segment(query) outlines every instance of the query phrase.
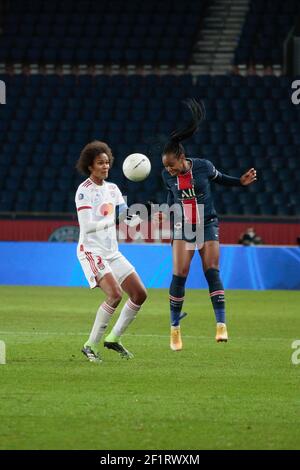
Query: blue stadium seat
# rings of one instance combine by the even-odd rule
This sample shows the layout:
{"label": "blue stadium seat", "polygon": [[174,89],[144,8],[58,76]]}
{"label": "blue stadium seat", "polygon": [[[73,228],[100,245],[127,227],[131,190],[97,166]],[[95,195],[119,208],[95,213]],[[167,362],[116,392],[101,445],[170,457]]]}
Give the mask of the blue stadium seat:
{"label": "blue stadium seat", "polygon": [[37,178],[25,178],[23,184],[24,190],[28,191],[28,194],[32,194],[32,191],[35,191],[38,187],[39,183],[39,179]]}
{"label": "blue stadium seat", "polygon": [[15,210],[15,206],[14,199],[13,195],[10,194],[0,193],[0,211],[3,212],[10,212]]}
{"label": "blue stadium seat", "polygon": [[[149,144],[160,134],[167,135],[189,116],[179,102],[189,95],[193,87],[191,75],[176,76],[168,75],[125,76],[118,74],[113,76],[66,75],[62,78],[56,75],[42,76],[14,77],[14,86],[21,90],[26,89],[26,93],[16,93],[8,108],[3,108],[7,114],[0,124],[2,164],[0,174],[6,178],[8,174],[4,161],[19,169],[20,175],[13,185],[15,191],[36,191],[38,185],[51,193],[69,192],[76,186],[71,178],[59,179],[60,174],[75,176],[72,169],[83,146],[93,138],[100,138],[110,143],[116,156],[124,157],[136,148],[149,155]],[[285,108],[280,97],[280,109],[275,107],[271,93],[263,100],[253,98],[255,87],[263,87],[267,90],[272,86],[282,89],[280,77],[273,77],[265,81],[265,77],[229,77],[225,78],[226,86],[236,82],[235,91],[218,99],[206,98],[207,118],[196,135],[185,144],[188,154],[210,159],[221,171],[238,176],[250,166],[256,166],[260,180],[241,194],[238,204],[234,204],[239,195],[233,187],[230,191],[229,201],[224,202],[222,189],[214,184],[214,191],[217,195],[218,208],[228,214],[229,209],[244,214],[252,198],[257,201],[252,210],[263,214],[261,207],[270,204],[275,214],[278,207],[277,200],[259,199],[259,193],[270,195],[277,191],[281,193],[297,191],[297,183],[300,179],[298,159],[300,143],[298,133],[299,116],[294,108]],[[221,85],[224,81],[222,77],[217,79],[207,76],[199,76],[195,90],[210,88],[209,96],[222,96]],[[163,192],[160,180],[161,161],[159,149],[159,158],[153,160],[153,176],[157,175],[157,180],[148,179],[144,186],[145,195],[152,191]],[[36,200],[29,202],[29,206],[42,210],[54,210],[55,204],[74,211],[73,202],[65,199],[63,203],[48,200],[38,206]],[[119,162],[117,162],[111,173],[126,188]],[[17,152],[19,161],[17,167],[12,161]],[[246,88],[252,91],[249,96],[241,91]],[[295,210],[290,206],[286,206],[288,214]],[[39,183],[48,180],[56,181],[52,183]],[[21,208],[21,200],[16,207]]]}

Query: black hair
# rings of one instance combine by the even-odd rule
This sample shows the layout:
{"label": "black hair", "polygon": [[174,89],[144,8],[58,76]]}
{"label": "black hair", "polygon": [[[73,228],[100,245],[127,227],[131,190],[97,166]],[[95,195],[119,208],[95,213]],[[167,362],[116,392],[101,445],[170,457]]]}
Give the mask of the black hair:
{"label": "black hair", "polygon": [[184,103],[189,109],[192,115],[192,118],[186,126],[180,130],[176,130],[171,133],[169,141],[165,145],[163,150],[163,154],[171,153],[175,154],[176,158],[179,158],[180,154],[185,153],[184,147],[180,142],[191,137],[194,133],[198,131],[200,123],[205,119],[205,108],[203,102],[200,101],[199,103],[194,99],[189,99],[184,101]]}

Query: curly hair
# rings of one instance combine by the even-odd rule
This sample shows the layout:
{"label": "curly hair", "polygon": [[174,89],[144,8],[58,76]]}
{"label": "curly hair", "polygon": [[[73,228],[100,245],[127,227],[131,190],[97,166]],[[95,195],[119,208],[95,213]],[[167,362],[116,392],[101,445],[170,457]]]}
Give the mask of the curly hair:
{"label": "curly hair", "polygon": [[89,167],[92,166],[94,161],[96,157],[104,153],[108,156],[109,159],[110,169],[112,166],[114,158],[111,150],[109,146],[104,142],[99,141],[95,140],[87,144],[82,150],[79,158],[76,164],[76,168],[78,172],[86,176],[89,176],[91,172],[90,173]]}

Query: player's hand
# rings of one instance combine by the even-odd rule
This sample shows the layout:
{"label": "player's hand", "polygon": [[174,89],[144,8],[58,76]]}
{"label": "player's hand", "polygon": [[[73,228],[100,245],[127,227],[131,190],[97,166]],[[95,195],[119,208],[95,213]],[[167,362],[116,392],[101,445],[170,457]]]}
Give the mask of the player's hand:
{"label": "player's hand", "polygon": [[139,225],[142,221],[142,220],[139,215],[135,214],[131,215],[127,215],[126,220],[125,218],[124,223],[130,227],[135,227]]}
{"label": "player's hand", "polygon": [[240,181],[243,186],[246,186],[251,184],[255,181],[257,180],[257,176],[256,171],[254,168],[252,168],[249,170],[244,174],[240,177]]}

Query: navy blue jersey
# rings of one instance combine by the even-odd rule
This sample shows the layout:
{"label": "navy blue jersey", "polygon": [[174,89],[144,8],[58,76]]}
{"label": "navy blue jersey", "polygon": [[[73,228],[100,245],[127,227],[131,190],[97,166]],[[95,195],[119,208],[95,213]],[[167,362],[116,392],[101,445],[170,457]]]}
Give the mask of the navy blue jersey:
{"label": "navy blue jersey", "polygon": [[175,176],[171,176],[165,168],[162,172],[162,177],[165,185],[168,190],[168,198],[167,202],[170,207],[173,204],[180,204],[183,208],[183,212],[190,223],[198,223],[197,217],[196,204],[204,204],[204,222],[216,216],[216,212],[213,201],[210,185],[211,181],[228,186],[241,186],[239,178],[232,177],[223,174],[217,170],[209,160],[197,158],[188,158],[187,160],[191,162],[191,168],[186,173]]}

